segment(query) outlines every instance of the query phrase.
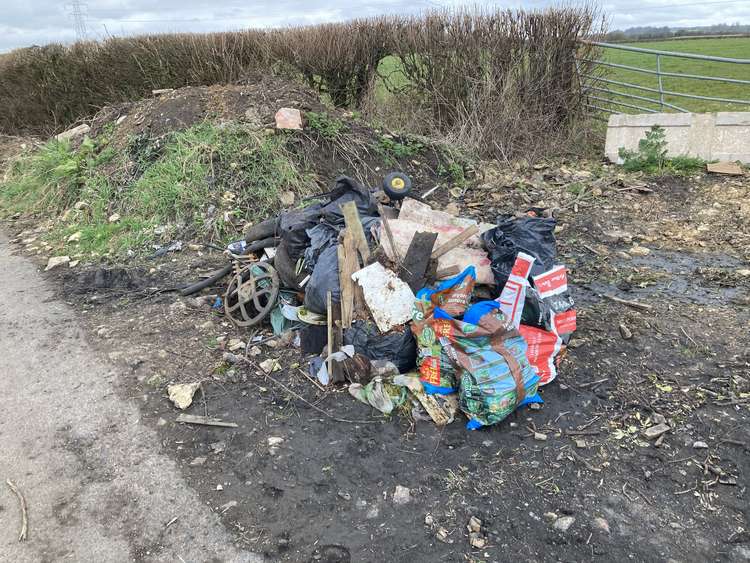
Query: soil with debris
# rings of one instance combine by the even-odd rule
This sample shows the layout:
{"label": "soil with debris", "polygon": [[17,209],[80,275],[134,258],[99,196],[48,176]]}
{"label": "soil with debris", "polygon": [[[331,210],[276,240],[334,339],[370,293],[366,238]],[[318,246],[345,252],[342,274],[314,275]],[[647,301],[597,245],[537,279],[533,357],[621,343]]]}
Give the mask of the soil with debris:
{"label": "soil with debris", "polygon": [[[578,310],[578,327],[557,379],[542,389],[543,407],[518,411],[497,426],[469,433],[460,419],[444,428],[398,416],[388,419],[353,399],[344,389],[319,390],[305,375],[308,361],[283,337],[253,345],[253,337],[269,337],[270,329],[237,332],[211,305],[220,286],[197,298],[181,299],[171,290],[224,263],[219,253],[185,251],[112,272],[52,269],[62,296],[79,310],[97,347],[121,368],[122,393],[138,402],[145,422],[156,427],[191,485],[241,541],[275,561],[474,561],[539,560],[750,561],[748,474],[750,470],[750,357],[747,328],[750,324],[750,179],[703,175],[692,178],[650,178],[618,174],[616,168],[585,162],[561,167],[485,168],[475,184],[461,193],[441,187],[426,201],[461,214],[489,220],[533,206],[556,209],[560,261],[568,266]],[[237,429],[176,424],[178,412],[166,397],[167,384],[198,381],[203,385],[186,412],[237,423]],[[246,343],[247,365],[231,366],[222,361],[224,345],[235,337]],[[258,363],[277,358],[280,369],[266,375]]]}

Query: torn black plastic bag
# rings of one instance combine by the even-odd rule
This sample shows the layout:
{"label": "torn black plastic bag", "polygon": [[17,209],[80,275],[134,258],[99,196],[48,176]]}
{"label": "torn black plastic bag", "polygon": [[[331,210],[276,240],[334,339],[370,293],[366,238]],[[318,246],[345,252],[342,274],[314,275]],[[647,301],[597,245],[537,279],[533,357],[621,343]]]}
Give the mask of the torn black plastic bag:
{"label": "torn black plastic bag", "polygon": [[340,303],[340,286],[338,266],[338,254],[337,245],[334,244],[322,251],[313,270],[309,280],[304,288],[305,292],[304,305],[308,310],[321,314],[327,314],[327,292],[332,292],[332,302]]}
{"label": "torn black plastic bag", "polygon": [[482,239],[491,261],[491,268],[493,272],[496,284],[495,289],[497,295],[505,286],[518,253],[523,252],[534,257],[535,261],[531,271],[531,275],[541,274],[554,266],[556,259],[556,243],[554,235],[556,220],[552,218],[530,217],[530,216],[519,218],[510,217],[498,220],[497,227],[489,230],[482,234]]}
{"label": "torn black plastic bag", "polygon": [[417,349],[415,339],[408,325],[404,326],[403,332],[393,331],[382,335],[374,323],[367,321],[355,321],[351,328],[344,330],[344,345],[354,345],[355,352],[362,354],[371,360],[389,360],[396,365],[400,373],[406,373],[413,370],[416,366]]}
{"label": "torn black plastic bag", "polygon": [[279,234],[285,246],[288,257],[293,261],[295,261],[302,256],[309,245],[310,241],[307,230],[312,228],[318,224],[323,213],[323,204],[317,203],[300,210],[295,210],[283,213],[280,216],[278,228]]}

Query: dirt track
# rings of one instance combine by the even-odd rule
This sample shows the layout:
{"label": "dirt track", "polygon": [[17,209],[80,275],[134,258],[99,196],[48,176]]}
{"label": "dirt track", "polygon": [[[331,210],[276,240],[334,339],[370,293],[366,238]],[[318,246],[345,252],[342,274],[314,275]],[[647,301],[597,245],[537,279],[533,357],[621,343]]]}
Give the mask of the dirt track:
{"label": "dirt track", "polygon": [[[473,188],[458,202],[463,214],[481,213],[485,219],[536,203],[558,208],[560,255],[570,269],[580,325],[558,379],[543,390],[544,408],[517,412],[494,428],[468,433],[460,420],[442,430],[428,423],[385,418],[356,402],[343,390],[321,393],[298,373],[307,362],[289,345],[263,345],[258,359],[276,357],[284,368],[273,377],[321,409],[354,423],[333,422],[253,369],[232,369],[224,364],[216,336],[246,338],[203,304],[152,291],[195,279],[198,269],[217,265],[219,258],[189,254],[130,269],[131,279],[109,288],[93,288],[77,270],[55,273],[58,294],[75,304],[94,346],[120,367],[117,389],[138,403],[144,425],[154,428],[192,490],[189,502],[210,504],[240,545],[279,561],[375,562],[490,561],[526,561],[750,561],[750,515],[748,509],[750,357],[748,353],[750,236],[747,180],[713,178],[648,180],[648,192],[632,179],[623,184],[610,176],[601,181],[579,173],[587,189],[572,195],[566,187],[577,173],[529,172],[524,184],[492,177],[490,188]],[[237,430],[176,425],[176,411],[163,395],[168,382],[203,380],[204,393],[187,412],[216,416],[239,423]],[[471,549],[465,529],[471,515],[482,519],[486,548]],[[658,445],[641,434],[662,415],[672,428]],[[399,506],[392,501],[397,484],[411,489],[411,502]],[[647,305],[639,309],[606,299],[606,294]],[[268,437],[283,438],[280,446],[269,448]],[[626,325],[633,337],[623,338],[618,325]],[[545,441],[534,440],[532,429],[547,435]],[[153,265],[160,271],[143,275]]]}
{"label": "dirt track", "polygon": [[[52,297],[52,291],[31,262],[11,254],[7,239],[0,233],[0,355],[0,372],[5,400],[0,413],[0,523],[0,560],[9,562],[74,561],[222,561],[253,562],[263,560],[242,548],[236,548],[230,535],[222,527],[218,519],[187,484],[154,431],[143,424],[136,404],[141,398],[123,399],[120,384],[123,374],[92,350],[71,308]],[[18,543],[21,516],[17,501],[4,481],[13,480],[25,497],[29,513],[28,541]]]}

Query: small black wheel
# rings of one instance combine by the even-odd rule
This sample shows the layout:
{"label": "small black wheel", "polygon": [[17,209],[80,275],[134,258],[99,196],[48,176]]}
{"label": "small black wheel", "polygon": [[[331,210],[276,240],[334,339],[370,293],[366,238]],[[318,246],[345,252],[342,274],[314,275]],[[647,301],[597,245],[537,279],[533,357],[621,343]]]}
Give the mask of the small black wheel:
{"label": "small black wheel", "polygon": [[402,199],[408,195],[412,188],[412,180],[405,174],[397,172],[389,173],[384,179],[383,184],[383,190],[391,199],[396,200]]}

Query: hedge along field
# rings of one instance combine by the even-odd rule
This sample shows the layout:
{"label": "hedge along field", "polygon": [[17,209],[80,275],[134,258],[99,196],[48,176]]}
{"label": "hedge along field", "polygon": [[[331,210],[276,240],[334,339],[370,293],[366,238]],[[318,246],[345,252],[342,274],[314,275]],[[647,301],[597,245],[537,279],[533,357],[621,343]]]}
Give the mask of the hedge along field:
{"label": "hedge along field", "polygon": [[[511,157],[550,147],[561,147],[560,141],[572,133],[583,114],[581,92],[576,78],[573,57],[579,37],[596,37],[603,29],[595,11],[588,7],[570,7],[533,12],[466,9],[431,12],[419,17],[390,16],[306,27],[207,34],[169,34],[79,43],[68,47],[56,44],[13,51],[0,60],[0,131],[9,134],[49,134],[63,129],[110,104],[149,96],[152,89],[235,82],[256,72],[276,72],[303,79],[338,106],[362,109],[394,129],[410,125],[400,118],[405,115],[425,133],[439,134],[483,153]],[[380,71],[387,60],[395,61],[403,80],[398,84],[382,79]],[[377,90],[385,88],[390,96],[377,96]]]}

